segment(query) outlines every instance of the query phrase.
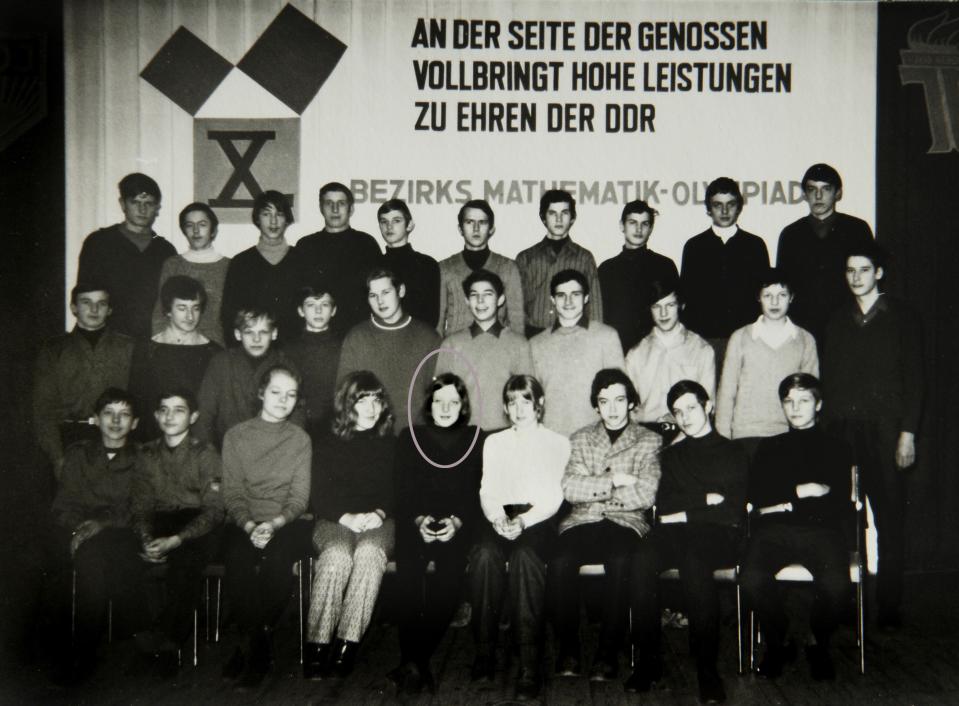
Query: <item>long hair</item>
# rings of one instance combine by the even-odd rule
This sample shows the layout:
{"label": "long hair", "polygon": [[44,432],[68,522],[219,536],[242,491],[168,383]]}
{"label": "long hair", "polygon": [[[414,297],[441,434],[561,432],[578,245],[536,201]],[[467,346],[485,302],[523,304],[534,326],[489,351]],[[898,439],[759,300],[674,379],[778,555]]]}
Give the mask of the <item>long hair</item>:
{"label": "long hair", "polygon": [[356,425],[357,417],[354,407],[357,401],[364,397],[373,396],[380,400],[383,408],[374,429],[377,435],[381,437],[391,434],[393,430],[394,417],[391,403],[382,383],[373,373],[367,370],[351,372],[341,382],[334,396],[334,416],[331,426],[332,433],[338,437],[347,440],[352,438],[356,433]]}
{"label": "long hair", "polygon": [[471,406],[467,389],[463,380],[454,373],[447,372],[437,376],[427,386],[423,412],[425,420],[432,426],[436,426],[432,413],[433,395],[442,388],[451,385],[456,389],[461,401],[460,415],[453,426],[457,427],[468,423],[471,416]]}

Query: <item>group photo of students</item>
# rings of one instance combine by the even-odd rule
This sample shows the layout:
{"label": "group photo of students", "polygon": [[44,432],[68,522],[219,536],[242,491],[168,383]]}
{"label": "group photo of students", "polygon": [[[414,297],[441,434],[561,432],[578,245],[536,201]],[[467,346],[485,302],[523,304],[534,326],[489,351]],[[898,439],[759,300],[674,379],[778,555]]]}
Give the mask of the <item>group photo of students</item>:
{"label": "group photo of students", "polygon": [[[705,192],[704,231],[686,239],[679,264],[650,247],[658,211],[642,199],[627,202],[618,215],[623,249],[604,263],[572,238],[578,203],[566,190],[544,190],[538,204],[545,235],[512,259],[490,250],[497,215],[486,200],[468,200],[454,211],[463,248],[440,261],[412,248],[413,214],[404,200],[388,199],[375,209],[382,242],[351,226],[355,195],[341,182],[328,182],[317,193],[324,229],[288,243],[294,212],[286,195],[271,189],[256,195],[250,215],[256,243],[230,259],[217,250],[217,209],[197,201],[178,210],[183,240],[175,244],[152,230],[164,197],[155,179],[137,171],[118,180],[121,221],[86,236],[69,300],[75,327],[43,344],[35,361],[32,398],[35,440],[45,459],[51,512],[44,538],[46,628],[66,633],[51,678],[71,687],[94,677],[106,639],[131,638],[143,671],[175,681],[185,662],[208,567],[222,566],[223,629],[235,630],[236,646],[222,659],[221,674],[239,690],[255,690],[278,664],[277,630],[299,579],[307,587],[301,637],[302,676],[309,680],[350,680],[384,591],[394,594],[398,641],[393,669],[382,669],[402,699],[438,690],[433,657],[451,625],[470,625],[474,644],[470,683],[494,682],[506,652],[516,655],[515,699],[536,701],[557,678],[621,683],[629,694],[653,691],[664,678],[664,624],[687,624],[699,702],[724,703],[730,674],[721,674],[720,642],[738,638],[724,631],[717,570],[736,566],[738,589],[763,630],[755,673],[775,681],[802,650],[813,681],[837,679],[829,639],[855,608],[848,553],[856,544],[856,487],[869,497],[880,560],[869,620],[882,632],[902,629],[905,470],[914,465],[923,386],[920,320],[908,303],[882,291],[888,258],[865,221],[837,210],[844,186],[837,168],[817,162],[800,177],[808,214],[783,226],[773,262],[762,239],[737,225],[746,203],[736,179],[714,177]],[[812,607],[792,626],[775,574],[790,564],[803,564],[814,578]],[[582,638],[580,569],[601,565],[598,647],[586,655]],[[147,601],[148,574],[163,565],[160,601]],[[678,568],[678,590],[666,597],[661,574]]]}

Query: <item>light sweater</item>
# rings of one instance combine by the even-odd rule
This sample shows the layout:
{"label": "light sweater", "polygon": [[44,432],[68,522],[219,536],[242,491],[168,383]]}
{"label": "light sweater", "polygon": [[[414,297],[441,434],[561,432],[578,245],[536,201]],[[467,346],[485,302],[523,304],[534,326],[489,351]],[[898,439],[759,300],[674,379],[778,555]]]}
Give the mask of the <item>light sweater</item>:
{"label": "light sweater", "polygon": [[[469,326],[472,321],[472,316],[461,284],[472,272],[461,251],[439,262],[440,279],[439,330],[440,335],[447,336]],[[519,270],[514,260],[490,251],[483,268],[498,275],[504,284],[505,302],[498,312],[498,318],[501,323],[508,326],[517,334],[524,335],[525,327],[525,316],[523,308],[523,292]]]}
{"label": "light sweater", "polygon": [[175,275],[181,275],[191,277],[202,284],[207,296],[207,302],[197,327],[199,332],[220,345],[224,346],[223,328],[221,324],[221,313],[223,290],[230,259],[223,256],[214,261],[195,261],[187,259],[187,253],[166,259],[161,269],[158,290],[152,318],[152,331],[155,336],[167,328],[168,321],[162,309],[159,292],[166,280]]}

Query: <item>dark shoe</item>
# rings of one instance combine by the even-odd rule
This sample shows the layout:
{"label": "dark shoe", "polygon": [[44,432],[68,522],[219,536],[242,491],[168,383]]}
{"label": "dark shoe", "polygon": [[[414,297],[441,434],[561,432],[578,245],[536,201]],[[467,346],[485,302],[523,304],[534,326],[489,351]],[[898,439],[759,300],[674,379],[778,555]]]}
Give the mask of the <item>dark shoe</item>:
{"label": "dark shoe", "polygon": [[479,682],[483,681],[492,682],[495,676],[495,659],[493,655],[478,654],[475,658],[471,668],[470,677],[472,682]]}
{"label": "dark shoe", "polygon": [[332,654],[332,669],[335,675],[341,678],[345,678],[351,674],[354,668],[356,657],[359,647],[359,643],[351,641],[338,639],[333,647]]}
{"label": "dark shoe", "polygon": [[519,674],[516,687],[516,695],[515,697],[517,701],[533,701],[538,699],[541,688],[541,679],[537,670],[530,668],[521,668]]}
{"label": "dark shoe", "polygon": [[597,656],[592,665],[590,670],[589,677],[589,681],[600,682],[610,681],[618,679],[618,659],[614,656]]}
{"label": "dark shoe", "polygon": [[834,680],[836,676],[835,668],[831,659],[828,648],[820,645],[811,645],[806,647],[806,656],[810,666],[810,672],[814,681],[821,681]]}
{"label": "dark shoe", "polygon": [[230,658],[222,668],[221,675],[223,679],[235,680],[241,676],[245,670],[247,658],[245,653],[240,647],[236,647]]}
{"label": "dark shoe", "polygon": [[641,661],[640,662],[629,677],[624,684],[624,690],[628,693],[645,693],[650,691],[653,685],[661,680],[662,676],[662,666],[661,662]]}
{"label": "dark shoe", "polygon": [[330,672],[330,665],[331,645],[328,643],[318,643],[306,642],[304,653],[303,674],[305,679],[316,680],[320,680],[329,676]]}
{"label": "dark shoe", "polygon": [[701,703],[708,704],[716,704],[726,702],[726,695],[722,680],[714,670],[710,672],[701,672],[698,679],[699,685],[699,699]]}
{"label": "dark shoe", "polygon": [[582,675],[581,663],[578,657],[570,654],[559,656],[556,663],[556,676],[565,677],[578,677]]}

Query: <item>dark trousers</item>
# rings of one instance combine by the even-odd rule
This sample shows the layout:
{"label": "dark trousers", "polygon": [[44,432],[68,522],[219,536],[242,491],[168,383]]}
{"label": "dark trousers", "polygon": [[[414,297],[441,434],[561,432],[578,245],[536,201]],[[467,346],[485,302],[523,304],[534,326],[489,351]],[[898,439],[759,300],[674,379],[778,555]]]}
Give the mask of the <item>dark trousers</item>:
{"label": "dark trousers", "polygon": [[224,535],[225,555],[225,591],[239,628],[246,633],[254,633],[264,627],[273,628],[278,621],[289,600],[293,580],[292,565],[303,556],[303,536],[297,522],[286,525],[277,530],[269,542],[262,550],[255,547],[246,533],[234,524],[227,525]]}
{"label": "dark trousers", "polygon": [[738,557],[739,533],[738,528],[716,525],[680,523],[656,526],[652,534],[639,544],[631,559],[630,591],[633,615],[633,642],[638,647],[640,660],[662,660],[659,590],[659,574],[667,568],[678,568],[685,606],[689,621],[691,642],[695,647],[699,673],[715,673],[718,653],[719,631],[719,611],[718,590],[713,575],[714,570],[735,565]]}
{"label": "dark trousers", "polygon": [[[556,541],[556,527],[551,521],[545,521],[528,528],[516,539],[511,541],[499,536],[487,522],[479,540],[471,552],[469,579],[471,603],[473,610],[472,624],[478,654],[490,655],[495,648],[504,591],[508,580],[512,623],[522,659],[537,660],[543,641],[545,617],[546,565]],[[536,664],[523,665],[535,668]],[[507,575],[506,562],[510,565]]]}
{"label": "dark trousers", "polygon": [[879,560],[877,582],[877,596],[879,619],[897,614],[902,599],[905,545],[906,484],[904,471],[895,465],[895,456],[901,425],[895,420],[837,422],[829,427],[834,435],[846,439],[853,449],[864,492],[869,497],[878,536]]}
{"label": "dark trousers", "polygon": [[[404,528],[405,535],[397,537],[397,580],[400,606],[399,635],[401,662],[413,662],[422,667],[426,667],[446,631],[461,597],[461,588],[471,541],[461,529],[449,542],[424,543],[419,534]],[[426,568],[431,560],[435,565],[435,572],[427,577]]]}
{"label": "dark trousers", "polygon": [[554,628],[558,637],[560,655],[579,655],[579,592],[578,570],[581,565],[602,563],[605,569],[602,620],[599,647],[600,652],[609,659],[615,658],[622,646],[627,619],[630,557],[641,540],[636,532],[607,520],[573,527],[559,534],[556,552],[548,567],[548,589],[554,613]]}

